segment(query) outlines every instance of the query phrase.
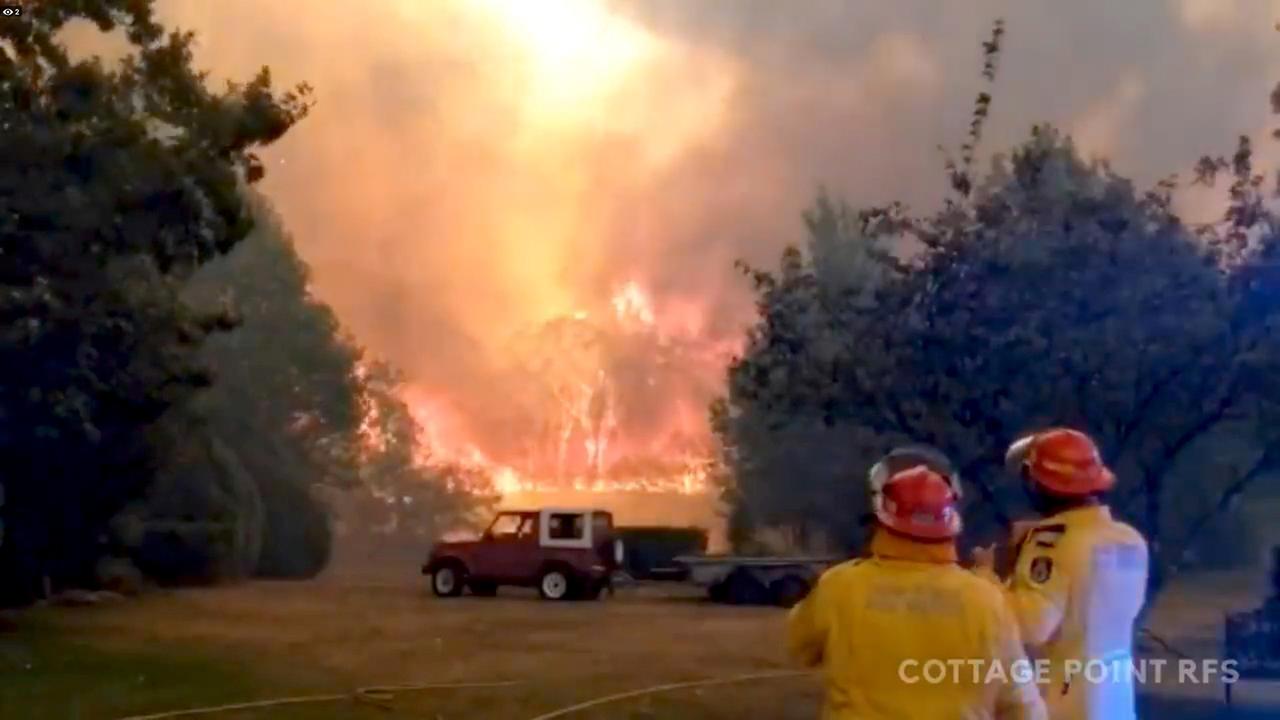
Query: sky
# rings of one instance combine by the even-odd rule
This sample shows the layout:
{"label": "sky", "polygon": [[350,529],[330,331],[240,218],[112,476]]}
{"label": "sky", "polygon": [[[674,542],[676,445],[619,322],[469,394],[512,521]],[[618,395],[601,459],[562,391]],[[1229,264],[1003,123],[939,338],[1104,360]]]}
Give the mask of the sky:
{"label": "sky", "polygon": [[[1037,122],[1051,122],[1071,132],[1086,154],[1110,157],[1116,168],[1145,183],[1187,168],[1204,152],[1229,152],[1239,133],[1260,134],[1271,125],[1267,96],[1280,75],[1280,1],[1269,0],[571,0],[158,0],[165,21],[198,33],[197,60],[215,79],[246,78],[265,63],[280,83],[308,82],[318,102],[311,116],[266,153],[270,172],[262,187],[283,216],[314,275],[315,288],[364,346],[402,367],[421,387],[463,398],[458,405],[493,405],[496,370],[512,336],[555,317],[606,310],[611,297],[630,282],[645,291],[663,331],[707,340],[737,339],[752,310],[749,292],[733,261],[769,264],[786,244],[804,241],[800,214],[820,186],[856,205],[901,199],[923,208],[936,201],[944,187],[941,147],[961,144],[980,77],[981,46],[995,17],[1006,19],[1008,33],[984,149],[989,153],[1011,147]],[[1213,204],[1192,198],[1190,212],[1212,212]]]}

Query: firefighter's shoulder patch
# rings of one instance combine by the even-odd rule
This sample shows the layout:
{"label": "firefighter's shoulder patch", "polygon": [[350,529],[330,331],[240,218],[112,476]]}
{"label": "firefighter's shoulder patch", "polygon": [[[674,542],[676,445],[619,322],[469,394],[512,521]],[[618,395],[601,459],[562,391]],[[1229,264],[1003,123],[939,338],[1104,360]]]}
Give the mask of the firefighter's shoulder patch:
{"label": "firefighter's shoulder patch", "polygon": [[1047,556],[1041,555],[1032,559],[1030,564],[1028,573],[1031,581],[1037,584],[1044,584],[1052,577],[1053,569],[1053,562],[1051,558]]}

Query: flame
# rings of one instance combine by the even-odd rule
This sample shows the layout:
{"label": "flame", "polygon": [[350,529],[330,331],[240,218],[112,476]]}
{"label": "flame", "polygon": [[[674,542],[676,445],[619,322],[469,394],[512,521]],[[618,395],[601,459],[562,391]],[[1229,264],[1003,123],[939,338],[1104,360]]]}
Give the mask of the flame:
{"label": "flame", "polygon": [[[512,397],[503,414],[523,418],[512,428],[476,426],[475,420],[452,402],[448,391],[407,384],[398,390],[415,423],[421,453],[414,460],[422,465],[445,464],[466,468],[503,496],[547,492],[702,494],[708,492],[709,431],[704,420],[706,397],[675,380],[719,378],[724,360],[714,345],[686,334],[691,325],[678,311],[667,317],[637,280],[622,283],[607,303],[614,312],[601,314],[603,324],[592,324],[593,313],[583,310],[552,318],[531,333],[522,347],[512,350],[514,385],[530,391],[528,397]],[[369,447],[377,447],[379,439],[370,435]],[[638,402],[648,402],[647,410],[635,408]],[[375,427],[377,418],[370,418],[365,426]]]}
{"label": "flame", "polygon": [[[199,58],[217,77],[245,77],[265,62],[320,87],[323,98],[307,121],[268,151],[274,166],[264,185],[315,267],[316,291],[364,346],[411,375],[403,395],[420,430],[422,464],[457,463],[482,470],[502,488],[570,487],[695,488],[704,451],[706,387],[720,381],[723,354],[704,340],[709,288],[689,289],[690,297],[651,296],[642,277],[616,273],[621,266],[663,276],[664,248],[699,222],[668,206],[657,191],[687,177],[690,158],[721,154],[724,133],[735,127],[737,95],[752,83],[736,54],[655,29],[604,0],[389,0],[371,5],[354,26],[333,12],[312,12],[314,0],[272,2],[173,0],[160,9],[165,20],[200,31]],[[328,62],[336,42],[350,49],[347,63]],[[288,44],[269,41],[276,26],[289,26]],[[332,139],[361,136],[355,155]],[[354,235],[379,239],[356,248],[342,239]],[[523,332],[530,347],[508,347]],[[251,11],[255,32],[241,31]]]}
{"label": "flame", "polygon": [[654,326],[655,318],[651,300],[636,281],[629,281],[615,294],[611,301],[618,321],[624,323],[637,323],[644,326]]}

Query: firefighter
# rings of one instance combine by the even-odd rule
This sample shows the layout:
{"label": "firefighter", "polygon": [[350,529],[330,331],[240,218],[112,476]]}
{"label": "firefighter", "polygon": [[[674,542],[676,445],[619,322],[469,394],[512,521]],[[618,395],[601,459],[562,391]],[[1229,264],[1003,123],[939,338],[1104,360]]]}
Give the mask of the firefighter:
{"label": "firefighter", "polygon": [[949,718],[1043,720],[1047,717],[1013,619],[999,589],[959,567],[955,542],[962,526],[957,506],[959,484],[948,466],[911,451],[893,453],[871,471],[874,528],[867,557],[847,562],[825,571],[810,594],[789,612],[789,652],[807,666],[821,669],[826,689],[823,720],[898,718]]}
{"label": "firefighter", "polygon": [[994,547],[975,552],[976,572],[1001,584],[1024,640],[1036,655],[1048,663],[1046,682],[1040,684],[1052,720],[1131,720],[1136,718],[1132,648],[1135,622],[1145,600],[1149,553],[1145,540],[1135,529],[1114,519],[1103,499],[1115,482],[1114,474],[1103,462],[1093,440],[1080,431],[1058,427],[1019,439],[1009,448],[1006,459],[1010,468],[1020,473],[1031,504],[1042,519],[1014,524],[1015,559],[1010,577],[1002,579],[994,571]]}

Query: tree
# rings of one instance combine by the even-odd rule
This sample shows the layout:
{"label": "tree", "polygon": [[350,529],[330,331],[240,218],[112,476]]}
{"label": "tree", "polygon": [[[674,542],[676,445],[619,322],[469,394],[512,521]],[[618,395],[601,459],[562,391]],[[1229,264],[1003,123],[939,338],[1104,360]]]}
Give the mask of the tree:
{"label": "tree", "polygon": [[[973,151],[992,100],[984,91],[975,105],[973,125],[959,162],[947,164],[951,195],[935,213],[912,217],[899,204],[857,213],[864,231],[843,238],[850,254],[875,260],[879,270],[832,270],[831,252],[786,252],[778,273],[755,273],[761,317],[745,356],[730,369],[729,395],[715,416],[734,420],[717,426],[732,472],[731,502],[743,509],[780,494],[801,505],[823,507],[825,484],[800,478],[796,469],[846,461],[852,442],[838,448],[815,440],[837,428],[857,428],[868,458],[901,441],[931,442],[958,463],[969,490],[966,512],[972,536],[989,538],[1018,511],[1017,483],[997,481],[1004,449],[1015,435],[1051,424],[1076,425],[1097,437],[1122,478],[1113,504],[1149,536],[1156,558],[1152,581],[1156,590],[1183,564],[1187,549],[1244,488],[1275,468],[1275,389],[1268,387],[1280,365],[1273,285],[1259,278],[1273,265],[1275,226],[1263,209],[1246,142],[1231,161],[1206,161],[1205,167],[1233,169],[1232,206],[1217,232],[1190,227],[1172,211],[1175,178],[1142,193],[1103,163],[1083,163],[1069,139],[1047,126],[1034,127],[1030,139],[979,175],[973,171]],[[821,428],[800,466],[752,475],[785,451],[753,442],[749,428],[802,421]],[[987,48],[984,76],[992,80],[1002,29],[998,23]],[[846,469],[847,482],[858,485],[866,460]],[[844,292],[830,293],[831,275],[851,278]],[[898,245],[895,257],[878,252],[886,241]],[[834,524],[845,538],[854,515]]]}
{"label": "tree", "polygon": [[832,544],[851,547],[860,541],[858,521],[869,509],[857,470],[869,466],[886,443],[882,429],[861,420],[839,397],[840,369],[870,360],[871,324],[876,293],[887,276],[888,256],[881,242],[890,218],[878,213],[858,213],[822,194],[804,217],[809,235],[808,256],[792,248],[783,253],[781,272],[776,275],[741,266],[755,284],[760,321],[749,334],[746,352],[728,370],[728,395],[712,406],[712,426],[720,441],[721,488],[730,511],[730,538],[737,546],[749,546],[758,529],[782,526],[794,529],[794,542],[801,547]]}
{"label": "tree", "polygon": [[[1156,558],[1152,582],[1158,589],[1186,549],[1186,532],[1201,524],[1202,491],[1225,491],[1237,478],[1232,464],[1269,442],[1264,416],[1272,411],[1270,397],[1259,384],[1280,357],[1268,315],[1242,316],[1237,269],[1215,245],[1203,243],[1170,209],[1167,190],[1141,196],[1104,165],[1081,163],[1069,141],[1043,127],[1007,161],[998,159],[961,222],[941,217],[926,225],[921,237],[929,247],[913,277],[910,306],[898,316],[916,339],[898,362],[916,380],[914,405],[907,399],[899,403],[914,433],[951,450],[989,501],[999,495],[982,481],[998,471],[1003,445],[1016,434],[1055,423],[1088,429],[1125,480],[1112,504],[1149,536]],[[1246,439],[1232,447],[1222,445],[1231,436]],[[999,520],[1009,516],[996,501]]]}
{"label": "tree", "polygon": [[332,310],[310,293],[309,273],[279,219],[262,198],[254,198],[255,230],[233,252],[202,267],[185,290],[192,304],[210,306],[225,301],[237,316],[238,328],[207,340],[202,352],[216,382],[193,402],[194,410],[208,420],[208,430],[232,451],[255,483],[266,513],[260,554],[253,572],[272,577],[314,576],[324,567],[330,552],[331,534],[328,513],[316,491],[320,486],[350,487],[358,482],[359,433],[364,411],[358,374],[359,349],[344,335]]}
{"label": "tree", "polygon": [[109,556],[133,563],[148,579],[165,584],[210,583],[253,575],[264,551],[266,507],[257,483],[227,444],[212,432],[209,422],[185,406],[177,406],[151,427],[148,435],[154,455],[160,459],[142,497],[136,499],[111,521]]}
{"label": "tree", "polygon": [[[265,172],[253,150],[279,138],[307,112],[307,88],[277,95],[265,69],[250,82],[213,93],[192,66],[191,34],[169,33],[154,20],[151,0],[49,0],[0,25],[0,176],[0,369],[7,379],[0,391],[0,463],[5,469],[5,541],[0,550],[3,601],[23,602],[51,587],[90,583],[105,527],[121,507],[144,493],[159,459],[148,438],[148,425],[210,381],[196,356],[202,339],[229,325],[224,314],[200,312],[179,301],[180,284],[200,266],[240,242],[253,224],[240,192]],[[58,30],[77,17],[90,20],[104,31],[121,31],[132,53],[115,68],[96,60],[73,61],[58,40]]]}

